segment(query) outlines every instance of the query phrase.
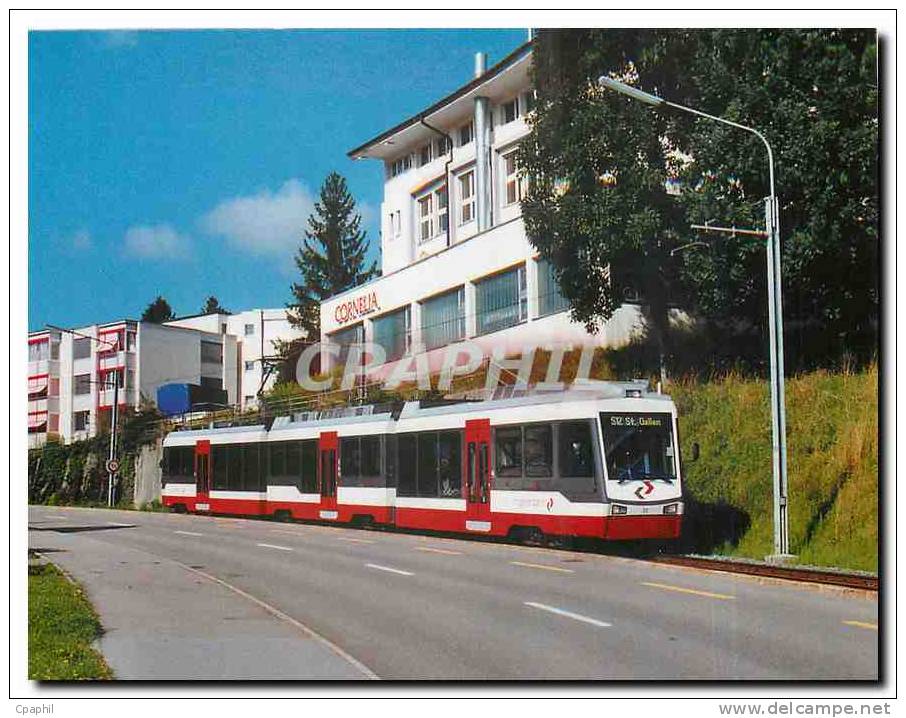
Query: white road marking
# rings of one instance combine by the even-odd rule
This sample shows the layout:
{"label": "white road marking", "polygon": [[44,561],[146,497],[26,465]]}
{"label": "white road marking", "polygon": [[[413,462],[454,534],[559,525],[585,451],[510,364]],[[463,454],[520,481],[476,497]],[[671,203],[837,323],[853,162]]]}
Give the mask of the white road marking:
{"label": "white road marking", "polygon": [[426,546],[417,546],[413,548],[419,551],[436,553],[440,554],[449,555],[462,555],[462,552],[438,548]]}
{"label": "white road marking", "polygon": [[257,543],[257,546],[279,550],[288,551],[293,551],[292,547],[287,547],[283,546],[270,544],[266,543]]}
{"label": "white road marking", "polygon": [[132,527],[135,525],[133,524],[118,522],[107,522],[106,521],[107,525],[119,527]]}
{"label": "white road marking", "polygon": [[69,518],[68,517],[56,515],[51,515],[47,518],[49,518],[57,520],[66,520]]}
{"label": "white road marking", "polygon": [[173,532],[176,534],[191,536],[200,537],[205,535],[197,532],[188,531],[177,530]]}
{"label": "white road marking", "polygon": [[379,676],[344,650],[304,624],[273,606],[237,587],[217,577],[179,562],[174,562],[188,571],[194,573],[222,586],[259,606],[273,616],[293,626],[309,637],[317,641],[349,663],[363,674],[368,680],[379,680]]}
{"label": "white road marking", "polygon": [[524,602],[524,605],[543,610],[558,615],[566,617],[600,627],[611,627],[612,624],[592,618],[554,607],[539,603],[533,602]]}
{"label": "white road marking", "polygon": [[564,573],[574,573],[573,569],[567,569],[555,566],[517,561],[510,561],[511,565],[545,570]]}
{"label": "white road marking", "polygon": [[414,575],[414,573],[390,567],[369,563],[365,566],[375,569],[402,575],[410,576]]}
{"label": "white road marking", "polygon": [[372,544],[376,542],[370,540],[349,537],[338,537],[338,540],[348,542],[368,544]]}

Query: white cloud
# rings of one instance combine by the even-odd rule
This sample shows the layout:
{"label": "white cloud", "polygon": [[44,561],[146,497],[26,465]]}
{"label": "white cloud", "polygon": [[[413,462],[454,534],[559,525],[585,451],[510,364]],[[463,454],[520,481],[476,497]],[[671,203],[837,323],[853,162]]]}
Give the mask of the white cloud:
{"label": "white cloud", "polygon": [[168,224],[163,224],[152,226],[132,226],[125,232],[124,243],[126,253],[135,257],[147,259],[160,259],[186,256],[189,246],[189,240],[187,236],[181,234]]}
{"label": "white cloud", "polygon": [[92,246],[92,238],[90,233],[88,230],[82,229],[75,233],[71,238],[71,244],[73,249],[78,250],[89,250]]}
{"label": "white cloud", "polygon": [[314,199],[308,189],[297,179],[289,179],[275,193],[266,188],[256,194],[236,197],[223,201],[201,218],[201,226],[211,234],[224,237],[233,247],[257,255],[289,255],[301,244],[308,218],[314,208]]}

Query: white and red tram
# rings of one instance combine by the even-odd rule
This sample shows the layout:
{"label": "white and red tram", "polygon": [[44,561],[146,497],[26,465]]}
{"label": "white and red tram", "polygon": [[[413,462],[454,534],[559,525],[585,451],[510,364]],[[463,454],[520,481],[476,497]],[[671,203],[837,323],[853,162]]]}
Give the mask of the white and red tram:
{"label": "white and red tram", "polygon": [[675,405],[667,395],[648,392],[643,382],[600,382],[592,386],[555,392],[539,392],[475,402],[414,402],[358,407],[275,418],[270,425],[240,426],[170,432],[164,442],[162,501],[176,510],[221,514],[267,516],[345,523],[358,521],[403,528],[500,536],[523,533],[613,539],[669,539],[679,536],[683,506]]}

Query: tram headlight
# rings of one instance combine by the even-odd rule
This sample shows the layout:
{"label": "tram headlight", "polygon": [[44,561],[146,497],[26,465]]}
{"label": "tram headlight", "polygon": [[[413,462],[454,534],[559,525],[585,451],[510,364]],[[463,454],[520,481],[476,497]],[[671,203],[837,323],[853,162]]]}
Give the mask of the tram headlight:
{"label": "tram headlight", "polygon": [[669,504],[664,506],[663,513],[666,514],[674,515],[678,513],[678,509],[679,505],[676,503],[672,503],[674,504]]}
{"label": "tram headlight", "polygon": [[616,504],[612,504],[611,509],[611,515],[623,515],[627,514],[627,507],[623,505]]}

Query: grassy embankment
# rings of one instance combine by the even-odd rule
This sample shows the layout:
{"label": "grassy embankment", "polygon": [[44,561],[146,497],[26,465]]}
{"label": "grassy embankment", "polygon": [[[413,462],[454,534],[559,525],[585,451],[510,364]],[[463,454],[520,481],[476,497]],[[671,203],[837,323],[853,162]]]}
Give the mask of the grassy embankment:
{"label": "grassy embankment", "polygon": [[[863,372],[814,372],[788,379],[786,387],[791,547],[799,563],[876,571],[878,564],[878,369],[874,366]],[[767,383],[732,375],[708,383],[678,382],[668,388],[678,405],[687,491],[695,500],[712,507],[709,516],[721,515],[713,507],[722,507],[736,525],[738,544],[728,539],[711,548],[716,552],[758,558],[773,552],[770,415]],[[690,461],[692,442],[700,443],[700,460]]]}
{"label": "grassy embankment", "polygon": [[31,680],[57,681],[112,679],[112,673],[103,658],[90,644],[101,634],[101,627],[95,612],[80,588],[69,581],[60,571],[50,564],[29,566],[28,585],[29,614],[28,619],[28,638],[29,642],[28,675]]}

